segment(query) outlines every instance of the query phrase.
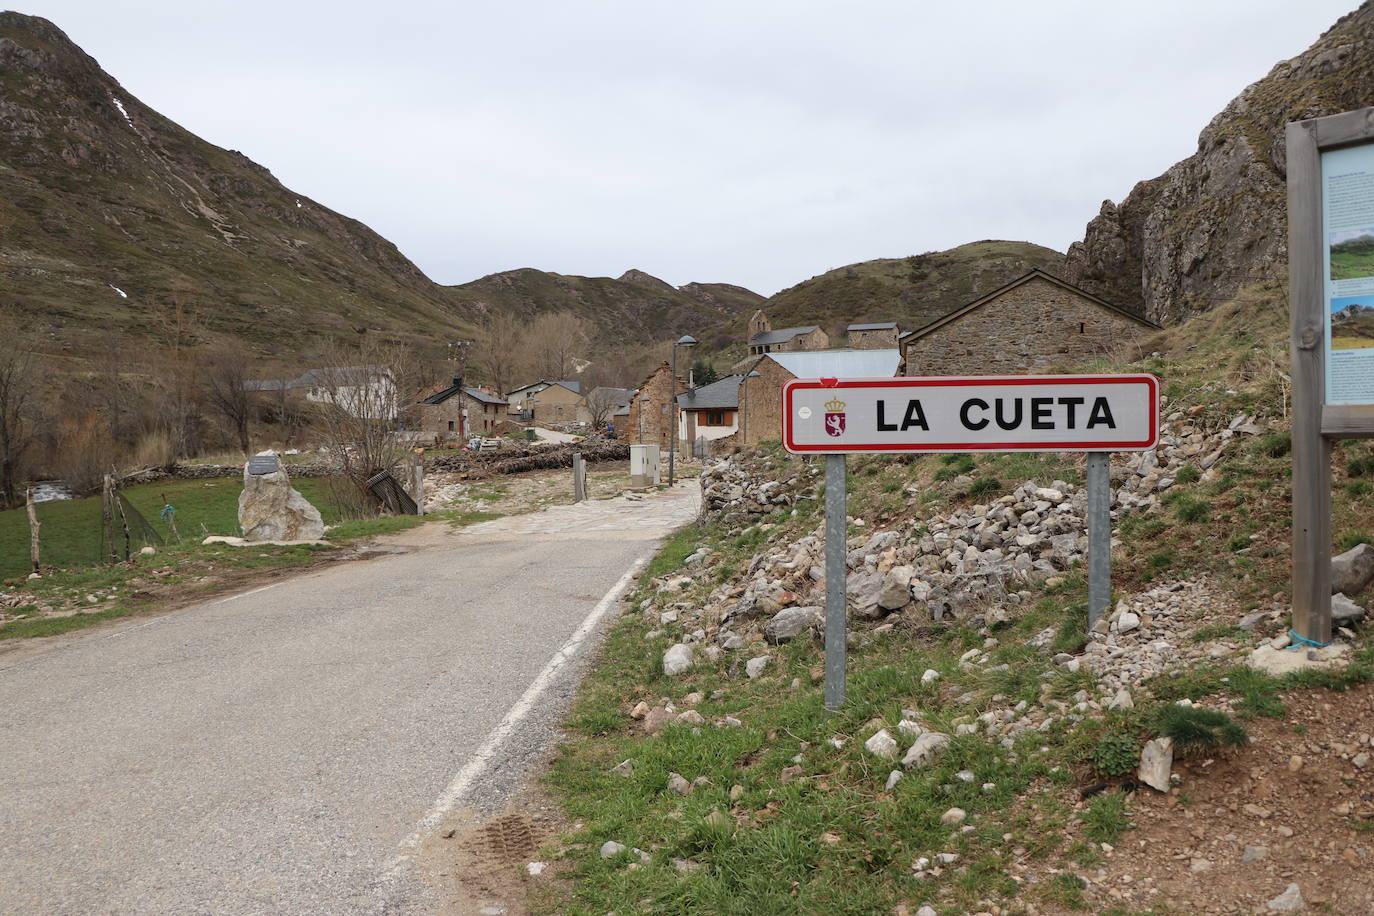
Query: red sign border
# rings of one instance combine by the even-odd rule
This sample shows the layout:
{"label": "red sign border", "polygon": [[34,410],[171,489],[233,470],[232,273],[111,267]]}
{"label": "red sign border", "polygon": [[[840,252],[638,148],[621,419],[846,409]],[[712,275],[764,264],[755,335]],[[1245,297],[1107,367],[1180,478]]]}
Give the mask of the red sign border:
{"label": "red sign border", "polygon": [[[903,377],[880,379],[791,379],[784,384],[781,393],[783,447],[793,454],[836,453],[1054,451],[1089,451],[1148,450],[1158,445],[1159,429],[1159,379],[1151,373],[1124,375],[986,376],[951,376]],[[1144,383],[1148,388],[1151,405],[1149,437],[1137,442],[1105,442],[1097,441],[1045,443],[1041,442],[856,444],[835,444],[799,445],[793,441],[792,392],[800,390],[838,390],[883,387],[909,388],[996,385],[1000,386],[1074,384],[1092,384],[1111,385]]]}

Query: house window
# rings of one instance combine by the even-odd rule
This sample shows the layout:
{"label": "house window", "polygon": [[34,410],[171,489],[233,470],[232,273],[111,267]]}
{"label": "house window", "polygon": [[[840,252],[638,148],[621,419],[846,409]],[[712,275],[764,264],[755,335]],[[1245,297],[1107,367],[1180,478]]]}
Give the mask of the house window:
{"label": "house window", "polygon": [[455,421],[451,420],[447,424],[447,429],[451,432],[455,431]]}
{"label": "house window", "polygon": [[1079,322],[1079,333],[1081,334],[1085,333],[1085,322]]}
{"label": "house window", "polygon": [[701,425],[710,426],[720,426],[725,425],[725,412],[722,410],[710,410],[704,412],[704,419]]}

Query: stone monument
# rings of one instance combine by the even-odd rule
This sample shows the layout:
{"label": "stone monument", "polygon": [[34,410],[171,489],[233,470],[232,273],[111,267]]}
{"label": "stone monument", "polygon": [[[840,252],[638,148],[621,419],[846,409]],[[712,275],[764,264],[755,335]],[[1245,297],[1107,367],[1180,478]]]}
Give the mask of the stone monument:
{"label": "stone monument", "polygon": [[320,512],[291,486],[285,469],[274,452],[268,451],[251,457],[244,467],[244,485],[239,501],[238,518],[245,539],[249,541],[294,541],[317,540],[324,535],[324,526]]}

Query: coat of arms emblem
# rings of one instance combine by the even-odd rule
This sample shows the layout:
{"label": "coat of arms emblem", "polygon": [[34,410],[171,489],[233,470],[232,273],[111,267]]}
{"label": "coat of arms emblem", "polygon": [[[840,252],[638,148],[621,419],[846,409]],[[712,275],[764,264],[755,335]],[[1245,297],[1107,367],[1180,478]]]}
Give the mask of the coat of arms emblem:
{"label": "coat of arms emblem", "polygon": [[824,427],[827,434],[833,437],[840,437],[844,432],[846,427],[845,402],[835,397],[825,403]]}

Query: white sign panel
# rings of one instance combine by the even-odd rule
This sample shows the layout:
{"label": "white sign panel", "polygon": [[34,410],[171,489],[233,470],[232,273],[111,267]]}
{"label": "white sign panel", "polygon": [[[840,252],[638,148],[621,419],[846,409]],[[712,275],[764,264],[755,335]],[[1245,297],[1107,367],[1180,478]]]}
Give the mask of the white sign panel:
{"label": "white sign panel", "polygon": [[1322,195],[1326,341],[1325,401],[1329,404],[1374,404],[1374,143],[1329,151],[1321,153]]}
{"label": "white sign panel", "polygon": [[784,448],[793,453],[952,452],[975,451],[1135,451],[1152,449],[1158,442],[1159,380],[1151,375],[1090,375],[857,379],[793,379],[782,390],[782,433]]}

